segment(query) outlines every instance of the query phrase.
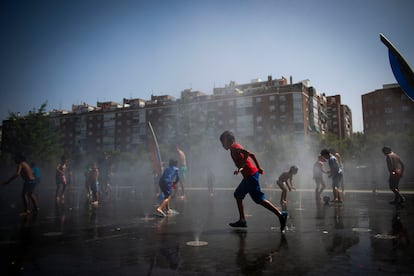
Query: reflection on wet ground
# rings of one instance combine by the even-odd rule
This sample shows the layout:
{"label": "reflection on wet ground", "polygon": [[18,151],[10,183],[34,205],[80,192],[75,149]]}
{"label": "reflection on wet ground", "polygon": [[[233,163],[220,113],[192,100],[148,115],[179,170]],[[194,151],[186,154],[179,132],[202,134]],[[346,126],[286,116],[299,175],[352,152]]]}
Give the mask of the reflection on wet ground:
{"label": "reflection on wet ground", "polygon": [[[277,218],[247,197],[245,202],[248,224],[247,229],[232,229],[227,224],[237,219],[237,211],[231,189],[216,191],[214,198],[205,190],[188,189],[186,199],[175,198],[170,205],[180,213],[162,218],[152,216],[157,203],[151,193],[139,192],[125,187],[110,199],[103,200],[97,208],[87,204],[83,194],[76,189],[68,193],[64,204],[54,204],[52,190],[42,193],[40,214],[23,218],[18,216],[20,205],[18,191],[1,195],[0,258],[0,275],[16,274],[29,275],[143,275],[287,275],[354,274],[409,274],[414,272],[413,258],[414,252],[412,245],[414,221],[413,195],[407,195],[405,206],[399,207],[388,204],[392,195],[386,193],[378,194],[354,192],[346,193],[344,204],[323,203],[316,204],[313,192],[299,191],[290,193],[287,208],[289,215],[286,234],[281,235]],[[268,198],[273,202],[278,202],[280,191],[266,191]]]}

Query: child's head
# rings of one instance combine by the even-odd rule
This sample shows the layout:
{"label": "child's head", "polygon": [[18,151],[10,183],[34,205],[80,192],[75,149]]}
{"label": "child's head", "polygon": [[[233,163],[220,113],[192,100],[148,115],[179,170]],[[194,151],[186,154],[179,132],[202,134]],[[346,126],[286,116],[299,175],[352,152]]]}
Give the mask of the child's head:
{"label": "child's head", "polygon": [[16,164],[20,164],[22,162],[26,161],[26,158],[22,153],[18,152],[20,153],[16,153],[14,159]]}
{"label": "child's head", "polygon": [[330,155],[330,151],[326,149],[323,149],[320,154],[320,155],[326,159],[329,159]]}
{"label": "child's head", "polygon": [[230,131],[226,130],[228,131],[224,131],[220,136],[220,140],[224,149],[228,150],[233,143],[235,142],[235,138],[234,134]]}
{"label": "child's head", "polygon": [[291,166],[289,170],[289,173],[292,174],[297,174],[298,171],[298,167],[295,166]]}
{"label": "child's head", "polygon": [[383,154],[386,155],[392,152],[391,148],[386,146],[385,145],[382,149]]}
{"label": "child's head", "polygon": [[175,166],[175,168],[178,164],[178,160],[172,159],[170,159],[169,162],[169,166],[171,167]]}

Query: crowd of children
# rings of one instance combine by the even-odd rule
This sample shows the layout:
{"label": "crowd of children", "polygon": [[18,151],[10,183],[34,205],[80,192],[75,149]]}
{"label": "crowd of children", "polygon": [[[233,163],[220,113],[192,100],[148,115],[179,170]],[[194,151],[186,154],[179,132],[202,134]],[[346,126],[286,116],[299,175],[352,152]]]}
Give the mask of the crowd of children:
{"label": "crowd of children", "polygon": [[[286,210],[288,192],[296,189],[293,183],[293,176],[297,174],[299,169],[293,165],[287,170],[282,172],[275,182],[281,190],[280,204],[282,208],[278,208],[265,198],[259,183],[259,175],[264,173],[254,153],[247,150],[237,143],[234,134],[230,131],[224,131],[219,138],[224,149],[230,151],[230,155],[236,167],[234,175],[242,174],[242,180],[234,192],[234,196],[239,214],[238,220],[228,224],[232,227],[247,227],[243,201],[246,195],[250,195],[254,202],[262,206],[277,216],[280,224],[280,229],[283,233],[288,216]],[[326,186],[323,174],[327,174],[332,181],[333,202],[342,204],[344,191],[343,180],[343,164],[339,154],[333,150],[323,149],[313,165],[313,178],[316,184],[315,193],[315,200],[320,203],[322,194]],[[38,196],[37,189],[40,183],[40,170],[33,161],[29,166],[23,154],[16,154],[14,159],[18,169],[8,180],[4,181],[3,185],[10,183],[20,175],[23,180],[23,216],[39,210]],[[170,201],[175,188],[185,177],[185,173],[179,170],[187,170],[184,152],[176,146],[180,161],[172,158],[159,179],[159,193],[162,197],[159,205],[155,211],[156,215],[163,217],[176,211],[170,208]],[[100,163],[93,162],[88,165],[84,173],[86,196],[92,205],[98,205],[100,194],[109,195],[111,188],[112,164],[106,152]],[[388,146],[382,149],[385,156],[390,175],[390,189],[395,193],[395,199],[390,203],[395,204],[403,203],[405,199],[399,192],[398,183],[404,172],[404,165],[400,158]],[[56,203],[64,203],[66,187],[71,184],[72,172],[68,165],[66,157],[62,156],[56,167]],[[206,171],[208,191],[213,197],[214,173],[210,167]],[[181,183],[181,194],[184,198],[184,187]],[[326,162],[330,170],[324,170]],[[33,209],[28,208],[31,202]],[[330,197],[324,196],[324,200]]]}

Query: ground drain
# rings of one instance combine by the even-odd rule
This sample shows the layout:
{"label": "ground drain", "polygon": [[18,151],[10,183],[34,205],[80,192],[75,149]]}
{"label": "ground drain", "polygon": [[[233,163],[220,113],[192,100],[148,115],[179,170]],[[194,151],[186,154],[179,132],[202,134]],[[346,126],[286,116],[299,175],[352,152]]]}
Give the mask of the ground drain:
{"label": "ground drain", "polygon": [[372,230],[368,228],[352,228],[352,231],[359,232],[371,232]]}
{"label": "ground drain", "polygon": [[208,242],[204,241],[190,241],[186,243],[188,246],[192,246],[196,247],[208,245]]}

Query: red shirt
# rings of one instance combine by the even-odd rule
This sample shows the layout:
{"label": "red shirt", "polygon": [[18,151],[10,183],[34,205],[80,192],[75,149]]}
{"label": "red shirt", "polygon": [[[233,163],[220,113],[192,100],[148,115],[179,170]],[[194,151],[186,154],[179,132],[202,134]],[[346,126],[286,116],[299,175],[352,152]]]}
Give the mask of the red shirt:
{"label": "red shirt", "polygon": [[[230,147],[230,150],[231,156],[236,166],[236,167],[240,168],[242,165],[244,158],[245,160],[245,155],[242,153],[235,150],[238,149],[243,149],[241,145],[237,143],[233,143]],[[246,162],[241,172],[244,178],[254,175],[258,172],[258,170],[251,158],[247,158]]]}

